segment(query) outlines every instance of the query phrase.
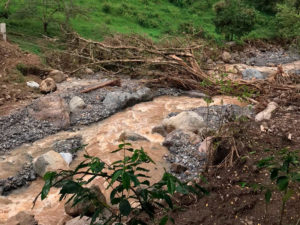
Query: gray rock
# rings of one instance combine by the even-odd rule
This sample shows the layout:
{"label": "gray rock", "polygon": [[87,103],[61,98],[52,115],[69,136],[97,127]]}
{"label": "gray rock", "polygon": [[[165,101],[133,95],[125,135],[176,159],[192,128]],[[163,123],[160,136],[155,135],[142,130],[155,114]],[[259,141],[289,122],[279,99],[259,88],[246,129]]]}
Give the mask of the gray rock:
{"label": "gray rock", "polygon": [[69,110],[68,106],[65,102],[60,96],[56,95],[49,95],[40,98],[30,106],[28,110],[29,114],[35,118],[36,119],[41,121],[45,120],[51,123],[57,127],[60,128],[65,128],[69,127],[70,123]]}
{"label": "gray rock", "polygon": [[189,97],[198,98],[204,98],[208,97],[207,95],[201,92],[197,91],[183,91],[182,94]]}
{"label": "gray rock", "polygon": [[75,96],[70,100],[69,105],[70,111],[73,113],[77,111],[85,108],[86,106],[86,105],[82,98],[78,97],[79,96]]}
{"label": "gray rock", "polygon": [[0,195],[7,195],[12,191],[16,189],[27,185],[30,184],[31,181],[36,180],[36,174],[34,171],[32,163],[26,163],[18,173],[14,176],[10,177],[6,179],[0,179]]}
{"label": "gray rock", "polygon": [[157,133],[164,137],[166,137],[168,133],[167,132],[163,126],[161,124],[160,126],[156,126],[152,128],[152,133]]}
{"label": "gray rock", "polygon": [[204,127],[205,127],[205,123],[203,118],[196,113],[191,111],[184,111],[173,117],[164,119],[162,123],[162,124],[168,133],[174,130],[179,129],[192,132],[197,133]]}
{"label": "gray rock", "polygon": [[137,102],[146,101],[152,99],[152,93],[150,89],[145,87],[138,90],[134,93],[133,94],[128,92],[120,91],[116,91],[108,93],[103,101],[104,106],[112,110],[115,110],[124,108],[124,107],[136,104]]}
{"label": "gray rock", "polygon": [[299,75],[300,75],[300,69],[291,69],[293,70],[289,70],[288,73],[288,74]]}
{"label": "gray rock", "polygon": [[249,68],[250,69],[246,69],[243,71],[242,72],[243,79],[248,80],[252,80],[253,78],[258,79],[263,79],[265,78],[261,72],[255,69]]}
{"label": "gray rock", "polygon": [[61,155],[58,153],[52,150],[34,159],[33,166],[34,169],[37,174],[42,177],[44,176],[46,172],[53,171],[57,171],[61,169],[68,169],[68,165]]}
{"label": "gray rock", "polygon": [[76,156],[76,152],[83,146],[82,137],[83,136],[78,135],[62,140],[56,140],[52,145],[53,150],[59,153],[65,152],[67,153],[71,153],[74,159]]}
{"label": "gray rock", "polygon": [[141,135],[138,134],[133,132],[123,132],[120,136],[118,140],[121,141],[125,140],[132,141],[149,141],[149,140]]}

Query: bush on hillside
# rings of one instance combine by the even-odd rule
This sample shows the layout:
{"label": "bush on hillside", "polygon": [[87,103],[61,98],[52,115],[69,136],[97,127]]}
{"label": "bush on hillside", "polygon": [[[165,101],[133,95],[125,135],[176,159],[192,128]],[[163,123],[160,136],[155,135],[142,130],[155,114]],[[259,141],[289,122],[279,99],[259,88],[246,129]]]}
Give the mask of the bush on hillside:
{"label": "bush on hillside", "polygon": [[248,33],[253,29],[256,21],[256,11],[252,8],[248,7],[240,0],[226,0],[218,2],[214,6],[214,10],[216,14],[214,21],[217,31],[218,32],[224,34],[227,40],[233,40],[235,37],[239,39],[239,38]]}
{"label": "bush on hillside", "polygon": [[299,37],[300,35],[300,14],[298,9],[293,5],[283,4],[279,4],[278,7],[278,12],[276,15],[277,23],[280,36],[286,38],[292,38]]}

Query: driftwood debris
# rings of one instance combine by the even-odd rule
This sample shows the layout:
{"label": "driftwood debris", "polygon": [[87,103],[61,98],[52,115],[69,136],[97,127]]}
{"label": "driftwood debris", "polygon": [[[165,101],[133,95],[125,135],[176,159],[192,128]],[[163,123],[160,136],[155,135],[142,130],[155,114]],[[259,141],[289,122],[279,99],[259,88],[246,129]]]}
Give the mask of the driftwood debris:
{"label": "driftwood debris", "polygon": [[[49,57],[48,64],[55,66],[60,65],[60,69],[70,74],[75,74],[86,68],[92,68],[96,71],[102,71],[110,75],[120,74],[130,76],[130,78],[142,78],[145,84],[153,87],[174,87],[189,90],[198,90],[210,96],[221,94],[228,94],[242,96],[246,93],[258,93],[271,92],[275,87],[279,88],[290,84],[291,77],[285,77],[283,71],[279,71],[275,79],[277,82],[270,80],[256,80],[252,81],[236,80],[226,80],[221,82],[216,77],[206,74],[200,67],[200,59],[205,47],[201,41],[195,42],[182,41],[176,39],[171,41],[156,43],[146,38],[139,36],[131,36],[121,35],[108,38],[102,42],[93,41],[83,38],[76,33],[72,32],[67,34],[66,43],[67,47],[67,51],[58,53]],[[230,91],[223,85],[227,83],[231,83]]]}
{"label": "driftwood debris", "polygon": [[101,83],[92,87],[85,89],[79,92],[82,93],[87,93],[94,90],[108,86],[120,86],[121,84],[121,83],[120,79],[115,79],[117,80],[113,80]]}

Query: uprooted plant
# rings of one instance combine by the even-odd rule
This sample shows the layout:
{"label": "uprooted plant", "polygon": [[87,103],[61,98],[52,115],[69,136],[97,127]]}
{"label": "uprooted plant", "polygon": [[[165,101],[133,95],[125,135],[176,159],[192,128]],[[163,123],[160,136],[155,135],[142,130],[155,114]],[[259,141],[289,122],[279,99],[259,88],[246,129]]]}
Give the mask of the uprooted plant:
{"label": "uprooted plant", "polygon": [[262,169],[266,169],[269,171],[271,183],[269,184],[265,184],[255,183],[249,184],[245,182],[241,183],[242,187],[247,186],[252,187],[255,191],[259,189],[265,191],[266,213],[266,217],[268,210],[268,204],[270,203],[272,195],[278,189],[281,193],[281,204],[279,224],[281,225],[285,211],[285,207],[287,202],[295,192],[293,188],[293,183],[300,182],[300,163],[298,155],[298,151],[291,151],[287,149],[282,149],[274,156],[270,156],[262,159],[257,164],[258,168]]}
{"label": "uprooted plant", "polygon": [[[104,208],[110,211],[110,215],[103,224],[147,224],[145,220],[145,216],[153,222],[161,225],[166,224],[169,219],[172,221],[168,216],[168,212],[174,208],[172,196],[176,191],[183,194],[209,194],[206,190],[197,184],[189,185],[180,181],[175,177],[169,173],[165,172],[161,180],[157,183],[151,184],[149,180],[149,175],[147,175],[150,171],[142,165],[151,163],[154,164],[153,160],[149,157],[143,149],[133,149],[129,143],[124,143],[119,145],[118,149],[111,153],[121,152],[123,155],[123,159],[114,162],[110,165],[96,157],[85,155],[85,160],[78,165],[75,170],[63,170],[58,173],[54,172],[49,172],[44,175],[45,184],[40,194],[42,200],[46,198],[51,188],[56,187],[60,187],[60,200],[64,200],[67,196],[71,196],[66,203],[73,202],[73,207],[82,202],[91,202],[95,210],[91,217],[91,224],[98,224],[97,219]],[[89,184],[97,178],[102,178],[109,183],[107,189],[112,189],[110,195],[110,202],[111,206],[100,200],[85,186]],[[158,221],[154,218],[159,209],[160,217]],[[116,210],[114,206],[119,206]]]}

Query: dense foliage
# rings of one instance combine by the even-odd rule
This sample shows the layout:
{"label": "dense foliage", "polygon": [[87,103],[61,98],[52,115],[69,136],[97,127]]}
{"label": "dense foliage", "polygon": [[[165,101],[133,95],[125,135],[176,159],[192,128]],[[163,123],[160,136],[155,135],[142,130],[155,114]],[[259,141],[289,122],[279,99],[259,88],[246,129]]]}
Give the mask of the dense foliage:
{"label": "dense foliage", "polygon": [[250,32],[253,28],[255,24],[256,14],[255,10],[246,6],[241,0],[227,0],[218,2],[214,5],[214,9],[216,13],[216,17],[214,21],[218,32],[224,33],[227,40],[233,40],[235,37],[240,38],[244,35]]}

